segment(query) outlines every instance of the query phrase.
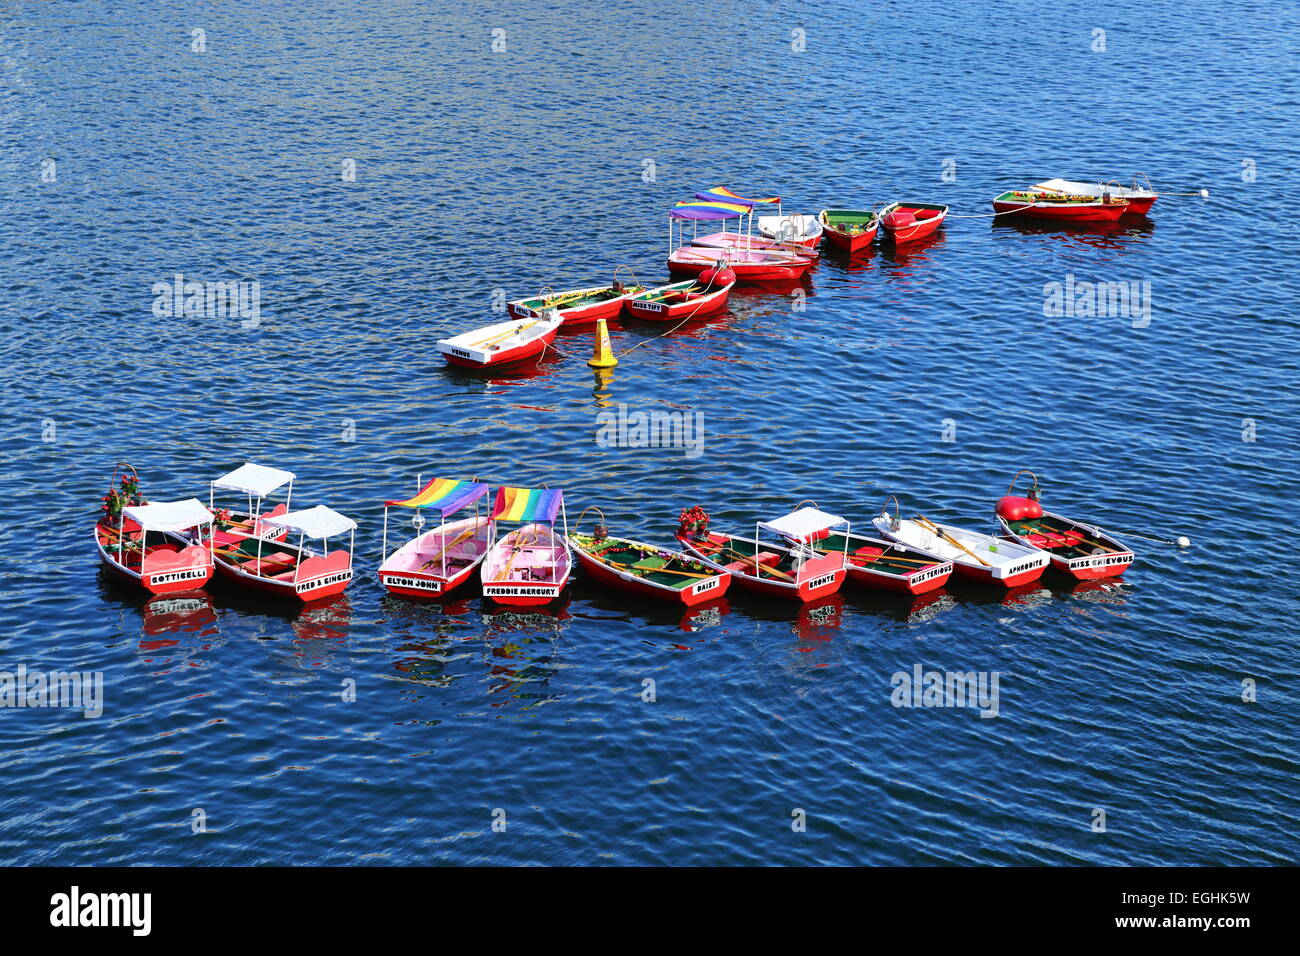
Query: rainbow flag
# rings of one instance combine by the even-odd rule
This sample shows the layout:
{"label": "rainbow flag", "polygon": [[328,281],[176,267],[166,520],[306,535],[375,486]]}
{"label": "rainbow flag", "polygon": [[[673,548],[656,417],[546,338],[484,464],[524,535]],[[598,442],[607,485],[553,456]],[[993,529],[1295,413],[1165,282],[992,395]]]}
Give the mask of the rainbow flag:
{"label": "rainbow flag", "polygon": [[434,478],[415,496],[409,499],[387,501],[385,506],[399,506],[411,508],[436,507],[445,516],[469,505],[488,492],[489,486],[481,483],[439,478]]}
{"label": "rainbow flag", "polygon": [[672,217],[680,219],[721,219],[737,217],[745,215],[751,211],[751,207],[730,202],[685,200],[676,203],[671,211]]}
{"label": "rainbow flag", "polygon": [[771,205],[778,204],[782,201],[779,196],[760,198],[748,198],[740,196],[728,188],[719,186],[704,193],[697,193],[697,198],[713,201],[730,201],[743,203],[751,205]]}
{"label": "rainbow flag", "polygon": [[497,489],[492,517],[496,520],[516,522],[537,522],[550,523],[554,521],[562,506],[562,490],[531,489],[512,487],[502,487]]}

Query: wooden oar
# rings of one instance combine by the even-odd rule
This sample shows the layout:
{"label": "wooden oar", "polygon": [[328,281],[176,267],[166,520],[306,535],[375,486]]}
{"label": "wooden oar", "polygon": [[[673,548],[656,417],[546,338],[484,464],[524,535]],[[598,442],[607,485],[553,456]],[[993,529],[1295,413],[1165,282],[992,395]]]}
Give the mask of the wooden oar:
{"label": "wooden oar", "polygon": [[990,563],[981,558],[960,542],[952,537],[932,522],[920,515],[916,515],[915,520],[924,527],[939,535],[963,551],[986,567],[993,567]]}
{"label": "wooden oar", "polygon": [[[724,550],[729,554],[741,560],[742,563],[751,564],[760,572],[764,570],[787,581],[793,582],[795,579],[788,574],[776,568],[761,564],[757,561],[757,555],[747,556],[727,546]],[[761,577],[761,573],[757,573],[755,577]]]}
{"label": "wooden oar", "polygon": [[695,578],[705,578],[714,577],[718,573],[699,573],[682,571],[666,568],[636,568],[632,565],[616,562],[610,559],[606,559],[602,562],[611,566],[644,573],[638,576],[653,573],[659,573],[672,574]]}
{"label": "wooden oar", "polygon": [[496,579],[496,583],[507,582],[514,563],[521,552],[527,548],[537,543],[535,535],[527,541],[515,546],[509,559],[502,575]]}
{"label": "wooden oar", "polygon": [[438,560],[446,551],[470,537],[478,530],[476,525],[468,529],[447,544],[428,560],[422,564],[420,570],[426,570],[432,564]]}
{"label": "wooden oar", "polygon": [[[909,558],[898,555],[883,553],[876,555],[857,555],[851,553],[848,557],[851,563],[856,557],[865,561],[869,560],[873,562],[880,560],[896,561],[917,564],[931,564],[942,563],[941,561],[933,559],[919,559]],[[835,553],[830,551],[825,551],[821,553]]]}
{"label": "wooden oar", "polygon": [[1089,539],[1078,532],[1073,532],[1080,535],[1077,542],[1070,542],[1069,533],[1074,529],[1066,529],[1059,531],[1048,528],[1029,526],[1027,530],[1045,537],[1055,535],[1064,539],[1067,546],[1074,547],[1079,547],[1086,544],[1101,549],[1107,553],[1120,553],[1103,544]]}

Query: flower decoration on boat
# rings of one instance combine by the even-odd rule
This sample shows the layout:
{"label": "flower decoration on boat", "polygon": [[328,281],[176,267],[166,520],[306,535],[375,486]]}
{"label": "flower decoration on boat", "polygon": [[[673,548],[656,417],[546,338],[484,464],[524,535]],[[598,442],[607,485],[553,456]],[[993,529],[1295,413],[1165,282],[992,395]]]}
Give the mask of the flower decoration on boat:
{"label": "flower decoration on boat", "polygon": [[218,530],[227,531],[233,526],[234,522],[230,509],[220,508],[213,511],[213,523]]}
{"label": "flower decoration on boat", "polygon": [[118,518],[125,507],[145,505],[147,501],[139,494],[138,481],[134,476],[123,474],[120,481],[120,488],[111,487],[101,499],[102,521],[108,522]]}
{"label": "flower decoration on boat", "polygon": [[686,536],[702,536],[707,533],[710,518],[707,512],[700,506],[696,505],[688,509],[683,509],[680,513],[678,534]]}

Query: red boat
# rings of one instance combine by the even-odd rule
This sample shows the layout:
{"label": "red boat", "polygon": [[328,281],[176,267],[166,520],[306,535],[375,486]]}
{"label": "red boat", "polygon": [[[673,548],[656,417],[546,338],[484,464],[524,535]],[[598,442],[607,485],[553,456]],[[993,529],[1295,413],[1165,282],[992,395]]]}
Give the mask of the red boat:
{"label": "red boat", "polygon": [[819,214],[819,221],[823,227],[824,234],[833,247],[851,253],[867,247],[875,240],[879,226],[879,219],[875,212],[871,210],[823,209]]}
{"label": "red boat", "polygon": [[1007,191],[993,200],[994,211],[1006,218],[1040,218],[1075,223],[1114,223],[1129,210],[1129,200],[1113,196],[1077,197],[1066,194],[1044,190]]}
{"label": "red boat", "polygon": [[[213,516],[196,498],[179,501],[125,506],[118,515],[116,526],[109,519],[101,520],[95,527],[95,539],[102,563],[120,579],[136,583],[152,594],[166,594],[194,590],[205,586],[212,576],[214,564],[211,543],[200,543],[203,531],[210,527]],[[195,542],[178,543],[171,535],[181,532],[194,533]]]}
{"label": "red boat", "polygon": [[518,319],[539,319],[553,311],[562,319],[565,330],[592,326],[600,319],[612,319],[618,315],[627,299],[645,290],[645,285],[626,285],[618,280],[617,273],[612,284],[557,293],[546,291],[533,298],[518,300],[508,303],[507,310],[512,317]]}
{"label": "red boat", "polygon": [[952,562],[918,549],[907,547],[896,542],[855,534],[832,534],[816,543],[816,550],[826,552],[843,552],[847,554],[849,579],[863,586],[915,595],[919,595],[941,588],[949,579],[954,569]]}
{"label": "red boat", "polygon": [[[236,545],[216,548],[217,571],[224,577],[246,588],[267,594],[309,602],[342,592],[353,577],[352,556],[356,523],[323,505],[308,509],[290,512],[264,521],[270,528],[298,533],[298,542],[294,544],[269,538],[245,537]],[[329,540],[345,533],[349,534],[349,547],[330,550]],[[321,540],[320,551],[306,545],[306,538]]]}
{"label": "red boat", "polygon": [[[839,590],[848,571],[845,552],[819,553],[812,543],[827,536],[830,528],[848,524],[842,518],[806,507],[772,521],[757,523],[754,538],[707,532],[707,521],[703,528],[680,527],[676,537],[691,552],[712,568],[730,572],[741,587],[764,595],[807,603],[833,594]],[[784,540],[781,544],[762,538],[763,529]]]}
{"label": "red boat", "polygon": [[701,561],[681,552],[667,550],[629,539],[612,537],[607,534],[601,514],[601,523],[591,535],[573,533],[567,537],[582,570],[596,581],[619,590],[656,600],[664,600],[690,607],[715,600],[725,594],[731,582],[731,574],[706,565]]}
{"label": "red boat", "polygon": [[564,319],[557,313],[552,312],[541,318],[512,320],[471,331],[437,343],[447,362],[455,366],[480,369],[514,365],[538,360],[553,342]]}
{"label": "red boat", "polygon": [[1055,193],[1075,198],[1093,198],[1110,196],[1128,200],[1129,205],[1124,215],[1147,215],[1158,196],[1148,179],[1143,174],[1139,174],[1145,182],[1145,187],[1139,185],[1138,176],[1134,176],[1131,187],[1122,187],[1115,179],[1107,183],[1072,181],[1056,178],[1036,184],[1033,190]]}
{"label": "red boat", "polygon": [[[1038,482],[1032,472],[1022,470],[1016,474],[1006,494],[998,502],[996,508],[997,519],[1007,534],[1035,548],[1046,552],[1054,569],[1076,580],[1088,580],[1121,576],[1134,560],[1134,553],[1109,534],[1094,526],[1045,511],[1041,507]],[[1016,482],[1022,475],[1029,475],[1033,482],[1025,498],[1013,494]]]}
{"label": "red boat", "polygon": [[942,224],[949,210],[946,204],[904,203],[894,202],[882,209],[880,213],[881,228],[894,243],[904,243],[922,239],[935,233]]}
{"label": "red boat", "polygon": [[645,320],[659,322],[682,321],[709,316],[721,311],[726,307],[729,295],[736,281],[735,273],[726,268],[705,270],[698,279],[692,279],[653,288],[626,300],[625,309],[629,316]]}

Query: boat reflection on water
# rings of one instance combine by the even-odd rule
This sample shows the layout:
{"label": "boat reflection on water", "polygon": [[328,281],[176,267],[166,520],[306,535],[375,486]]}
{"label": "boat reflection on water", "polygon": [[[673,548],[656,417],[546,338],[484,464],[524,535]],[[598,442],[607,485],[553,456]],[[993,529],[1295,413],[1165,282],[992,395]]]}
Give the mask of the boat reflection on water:
{"label": "boat reflection on water", "polygon": [[1147,241],[1154,230],[1156,224],[1144,217],[1125,217],[1116,223],[1073,223],[1044,220],[1023,220],[995,219],[991,225],[995,239],[999,233],[1040,236],[1061,242],[1069,246],[1102,249],[1119,249]]}
{"label": "boat reflection on water", "polygon": [[643,625],[647,628],[676,627],[681,631],[691,633],[703,632],[722,623],[732,608],[727,598],[723,597],[685,609],[681,604],[653,600],[637,595],[613,591],[586,578],[575,580],[572,587],[574,596],[593,608],[611,615],[624,622]]}
{"label": "boat reflection on water", "polygon": [[919,265],[930,261],[935,253],[945,245],[946,236],[942,227],[938,232],[920,239],[899,244],[888,241],[882,243],[880,248],[881,256],[881,267],[887,269],[891,266],[902,267]]}
{"label": "boat reflection on water", "polygon": [[959,603],[944,587],[917,595],[857,587],[847,590],[847,599],[853,612],[862,612],[907,623],[917,623],[930,620]]}
{"label": "boat reflection on water", "polygon": [[551,604],[534,608],[484,613],[483,643],[487,654],[489,681],[488,694],[507,698],[491,703],[494,708],[509,706],[512,701],[522,702],[525,710],[562,698],[562,694],[548,693],[546,688],[557,670],[558,642],[567,621],[572,617],[567,608],[567,597]]}
{"label": "boat reflection on water", "polygon": [[1061,575],[1055,574],[1047,582],[1054,597],[1066,600],[1079,600],[1093,603],[1123,605],[1134,587],[1124,578],[1110,578],[1086,580],[1070,580]]}
{"label": "boat reflection on water", "polygon": [[297,643],[329,641],[342,643],[348,639],[352,620],[352,611],[347,593],[340,594],[304,605],[299,613],[290,621]]}
{"label": "boat reflection on water", "polygon": [[210,597],[205,592],[195,591],[152,596],[141,606],[142,626],[138,649],[143,652],[153,652],[180,644],[181,637],[165,637],[165,635],[193,635],[200,638],[216,638],[219,634],[218,619]]}
{"label": "boat reflection on water", "polygon": [[827,245],[821,258],[831,270],[847,273],[860,273],[877,267],[880,254],[878,247],[873,243],[862,249],[852,253]]}

